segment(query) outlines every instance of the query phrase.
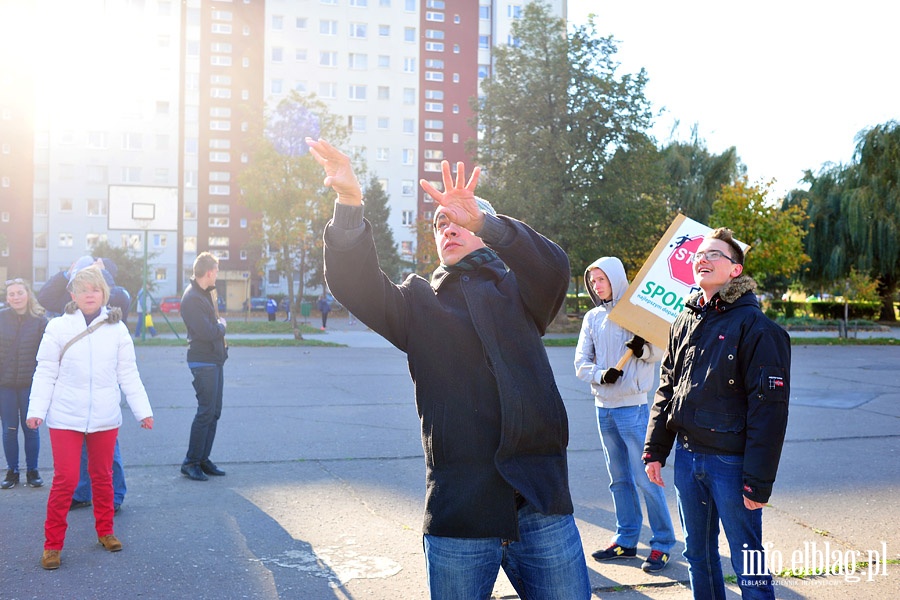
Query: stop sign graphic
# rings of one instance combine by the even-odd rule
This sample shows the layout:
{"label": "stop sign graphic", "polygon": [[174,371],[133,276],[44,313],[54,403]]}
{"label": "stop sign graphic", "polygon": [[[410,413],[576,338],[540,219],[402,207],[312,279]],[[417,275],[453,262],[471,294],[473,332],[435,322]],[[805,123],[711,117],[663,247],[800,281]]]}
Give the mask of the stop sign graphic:
{"label": "stop sign graphic", "polygon": [[673,279],[682,283],[686,286],[691,287],[695,286],[695,281],[692,266],[693,256],[703,239],[702,235],[685,240],[682,238],[678,240],[679,243],[673,244],[673,249],[667,260],[670,275]]}

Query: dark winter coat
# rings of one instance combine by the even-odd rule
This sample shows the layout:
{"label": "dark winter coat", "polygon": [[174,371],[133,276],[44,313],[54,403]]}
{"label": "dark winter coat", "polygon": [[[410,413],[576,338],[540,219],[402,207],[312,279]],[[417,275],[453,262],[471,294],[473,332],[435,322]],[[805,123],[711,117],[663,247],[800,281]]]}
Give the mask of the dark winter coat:
{"label": "dark winter coat", "polygon": [[559,247],[524,224],[511,218],[487,216],[482,240],[500,256],[472,271],[458,272],[439,267],[429,281],[415,274],[396,286],[379,268],[370,224],[360,225],[356,239],[338,237],[335,222],[341,222],[348,207],[336,204],[335,218],[325,233],[325,272],[330,291],[350,312],[405,353],[414,385],[426,465],[425,533],[438,536],[518,538],[516,492],[543,514],[572,514],[573,508],[569,491],[567,465],[568,424],[566,411],[555,383],[541,337],[563,303],[570,274],[567,256]]}
{"label": "dark winter coat", "polygon": [[205,289],[200,288],[192,278],[191,283],[185,291],[181,301],[180,313],[187,330],[189,345],[187,353],[187,362],[193,362],[223,365],[227,358],[227,348],[225,342],[225,326],[218,322],[217,314],[211,294],[213,288]]}
{"label": "dark winter coat", "polygon": [[30,387],[37,364],[36,355],[48,321],[45,316],[34,316],[29,314],[19,315],[12,308],[0,309],[0,387],[15,389],[24,389]]}
{"label": "dark winter coat", "polygon": [[688,451],[711,454],[744,455],[744,496],[758,502],[767,502],[770,497],[780,458],[787,424],[791,352],[789,335],[783,329],[764,315],[754,294],[755,281],[743,274],[730,282],[703,307],[699,305],[700,294],[691,297],[671,327],[667,349],[661,364],[660,383],[651,413],[645,446],[645,462],[657,461],[664,464],[676,438]]}

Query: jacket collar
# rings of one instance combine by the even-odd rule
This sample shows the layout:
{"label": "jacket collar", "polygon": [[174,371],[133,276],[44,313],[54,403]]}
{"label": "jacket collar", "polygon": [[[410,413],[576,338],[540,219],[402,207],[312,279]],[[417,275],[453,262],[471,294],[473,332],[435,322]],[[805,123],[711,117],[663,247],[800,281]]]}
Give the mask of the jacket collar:
{"label": "jacket collar", "polygon": [[[473,272],[482,273],[486,273],[496,281],[500,281],[508,269],[499,257],[481,265]],[[458,271],[452,271],[443,266],[438,266],[432,274],[431,281],[431,287],[436,293],[444,282],[458,277],[463,274]]]}
{"label": "jacket collar", "polygon": [[701,312],[706,308],[712,308],[719,312],[723,312],[736,304],[739,299],[749,292],[755,291],[757,285],[754,279],[745,274],[741,274],[723,286],[709,301],[707,306],[701,303],[703,296],[702,291],[691,296],[685,304],[685,306],[696,314]]}

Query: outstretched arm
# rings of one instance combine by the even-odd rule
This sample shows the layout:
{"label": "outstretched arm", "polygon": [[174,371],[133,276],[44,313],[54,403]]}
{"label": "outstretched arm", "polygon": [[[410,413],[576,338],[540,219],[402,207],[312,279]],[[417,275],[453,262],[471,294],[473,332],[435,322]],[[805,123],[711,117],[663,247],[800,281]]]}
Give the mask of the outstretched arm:
{"label": "outstretched arm", "polygon": [[311,154],[324,169],[326,173],[324,185],[333,188],[338,195],[338,203],[357,206],[362,204],[362,191],[359,183],[352,169],[349,157],[323,139],[315,140],[306,137],[306,142],[309,146]]}
{"label": "outstretched arm", "polygon": [[419,182],[424,191],[445,209],[445,213],[450,221],[472,232],[479,232],[484,224],[484,214],[476,203],[474,191],[480,174],[480,167],[474,168],[468,181],[465,183],[465,167],[463,162],[458,162],[455,183],[451,174],[449,162],[445,160],[441,162],[444,192],[439,191],[429,182],[423,179]]}

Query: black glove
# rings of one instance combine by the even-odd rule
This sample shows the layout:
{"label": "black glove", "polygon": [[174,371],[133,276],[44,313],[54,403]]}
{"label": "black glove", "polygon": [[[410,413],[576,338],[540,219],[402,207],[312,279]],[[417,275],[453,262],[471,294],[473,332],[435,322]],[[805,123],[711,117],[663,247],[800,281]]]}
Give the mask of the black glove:
{"label": "black glove", "polygon": [[615,368],[610,368],[602,372],[601,380],[601,384],[612,384],[616,382],[622,375],[624,372]]}
{"label": "black glove", "polygon": [[647,342],[643,338],[635,334],[632,339],[628,342],[627,342],[625,346],[633,351],[634,358],[641,358],[644,353],[644,346]]}

